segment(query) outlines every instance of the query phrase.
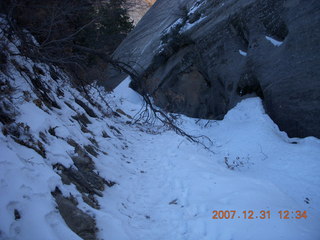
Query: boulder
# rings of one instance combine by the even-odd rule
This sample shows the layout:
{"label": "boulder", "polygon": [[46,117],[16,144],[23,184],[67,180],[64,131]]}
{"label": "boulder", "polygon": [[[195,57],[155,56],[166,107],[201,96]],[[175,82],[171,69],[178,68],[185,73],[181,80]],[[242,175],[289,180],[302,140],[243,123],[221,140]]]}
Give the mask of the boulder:
{"label": "boulder", "polygon": [[57,207],[62,217],[70,229],[83,239],[86,240],[97,240],[96,233],[97,231],[95,219],[88,214],[77,208],[77,203],[74,199],[70,199],[63,196],[59,190],[52,193],[55,198],[57,205]]}
{"label": "boulder", "polygon": [[[320,34],[320,2],[316,0],[239,0],[183,1],[158,0],[128,37],[116,51],[114,57],[131,65],[140,75],[138,91],[146,91],[152,95],[157,105],[169,111],[185,114],[189,116],[212,119],[222,119],[225,113],[246,97],[257,96],[262,98],[266,111],[280,129],[287,132],[290,137],[299,137],[314,136],[320,138],[320,48],[319,44]],[[111,81],[101,83],[111,89],[121,81],[122,76],[116,73]]]}

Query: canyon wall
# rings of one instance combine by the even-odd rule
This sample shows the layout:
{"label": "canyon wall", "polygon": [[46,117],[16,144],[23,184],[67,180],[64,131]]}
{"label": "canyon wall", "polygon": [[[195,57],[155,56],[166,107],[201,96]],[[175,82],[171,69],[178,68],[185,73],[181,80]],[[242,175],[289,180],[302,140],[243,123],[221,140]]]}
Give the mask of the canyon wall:
{"label": "canyon wall", "polygon": [[[168,111],[181,113],[194,117],[214,119],[222,119],[228,110],[244,98],[254,96],[262,97],[266,111],[279,127],[293,137],[320,136],[320,49],[319,45],[320,33],[320,2],[316,0],[232,0],[180,1],[158,0],[141,21],[136,28],[120,46],[116,51],[114,57],[131,65],[140,75],[139,86],[131,84],[138,91],[146,91],[153,96],[155,103]],[[111,89],[121,81],[122,76],[113,71],[113,78],[101,84]]]}

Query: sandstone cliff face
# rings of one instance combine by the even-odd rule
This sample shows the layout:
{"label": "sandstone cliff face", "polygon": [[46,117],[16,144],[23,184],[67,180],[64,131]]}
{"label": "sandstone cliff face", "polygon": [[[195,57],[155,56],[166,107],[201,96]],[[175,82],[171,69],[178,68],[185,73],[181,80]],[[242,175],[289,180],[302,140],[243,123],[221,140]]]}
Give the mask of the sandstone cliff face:
{"label": "sandstone cliff face", "polygon": [[155,0],[131,0],[128,4],[130,18],[133,20],[133,24],[136,25],[145,14],[155,2]]}
{"label": "sandstone cliff face", "polygon": [[[320,137],[320,49],[319,45],[320,35],[320,2],[316,0],[305,1],[301,0],[228,0],[186,1],[182,3],[167,0],[158,0],[134,31],[116,51],[115,56],[124,61],[134,61],[136,70],[143,76],[140,80],[143,88],[153,96],[156,104],[170,111],[183,113],[189,116],[205,118],[222,119],[225,113],[243,98],[250,96],[257,95],[263,99],[266,111],[279,127],[291,136],[303,137],[310,136]],[[189,11],[183,11],[183,3],[185,3]],[[115,79],[113,85],[118,84]]]}

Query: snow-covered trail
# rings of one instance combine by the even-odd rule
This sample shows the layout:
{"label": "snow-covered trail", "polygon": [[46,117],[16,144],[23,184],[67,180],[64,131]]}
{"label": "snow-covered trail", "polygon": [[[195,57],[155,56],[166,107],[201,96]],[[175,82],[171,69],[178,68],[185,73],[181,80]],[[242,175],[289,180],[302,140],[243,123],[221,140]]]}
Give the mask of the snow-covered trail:
{"label": "snow-covered trail", "polygon": [[[231,171],[215,163],[215,156],[188,143],[170,133],[165,133],[159,136],[144,135],[139,138],[127,153],[132,158],[128,164],[127,170],[129,174],[119,181],[119,185],[107,192],[110,198],[106,198],[104,204],[108,212],[114,212],[114,217],[121,219],[119,229],[125,233],[122,239],[214,239],[218,240],[235,239],[316,239],[317,227],[311,215],[308,219],[279,219],[278,210],[304,210],[308,208],[296,202],[270,181],[248,176],[238,171]],[[211,219],[213,210],[236,210],[238,216],[234,219]],[[254,210],[256,217],[261,210],[271,211],[271,219],[243,219],[242,211]],[[114,232],[115,228],[111,228],[105,232],[116,234],[114,239],[120,239],[118,235]],[[171,141],[175,138],[180,141]]]}
{"label": "snow-covered trail", "polygon": [[[207,135],[214,138],[213,153],[169,131],[154,135],[131,128],[126,130],[126,137],[129,147],[121,152],[121,169],[117,176],[118,185],[106,190],[105,198],[101,201],[102,209],[108,216],[101,216],[101,227],[104,238],[119,240],[125,239],[136,240],[144,239],[189,240],[203,239],[220,240],[270,239],[283,240],[320,239],[320,211],[316,208],[319,204],[319,171],[320,141],[314,138],[300,139],[290,139],[280,132],[263,111],[260,99],[248,99],[231,111],[222,122],[213,122],[208,128],[201,127],[201,122],[196,125],[193,119],[183,118],[185,128],[190,132]],[[236,211],[234,219],[212,219],[214,210],[230,210]],[[295,219],[296,211],[306,211],[307,218]],[[279,211],[289,211],[289,219],[280,219]],[[250,210],[254,212],[253,219],[246,219],[242,211],[246,211],[247,218]],[[270,218],[262,219],[261,211],[270,211]],[[226,158],[229,165],[225,164]],[[306,204],[306,199],[311,201]]]}

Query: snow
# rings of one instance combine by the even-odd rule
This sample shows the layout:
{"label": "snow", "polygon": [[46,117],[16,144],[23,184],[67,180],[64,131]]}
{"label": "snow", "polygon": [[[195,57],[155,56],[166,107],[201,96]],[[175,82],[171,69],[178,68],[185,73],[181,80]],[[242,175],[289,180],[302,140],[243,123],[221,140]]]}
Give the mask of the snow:
{"label": "snow", "polygon": [[[35,154],[33,150],[28,149],[10,141],[6,142],[3,135],[0,134],[1,145],[0,146],[1,151],[0,172],[0,186],[1,192],[0,205],[1,211],[0,232],[1,230],[0,239],[38,239],[43,236],[46,239],[59,239],[56,235],[64,236],[70,239],[80,239],[76,235],[69,230],[55,208],[55,204],[50,193],[52,185],[56,186],[60,178],[52,171],[52,167],[44,164],[39,155]],[[15,222],[13,214],[15,208],[21,213],[21,219]],[[52,228],[59,229],[60,233]]]}
{"label": "snow", "polygon": [[26,103],[21,104],[20,108],[21,114],[18,118],[17,121],[19,122],[23,122],[30,126],[31,129],[37,132],[49,126],[48,124],[51,118],[50,114],[45,113],[38,107],[33,103],[29,102],[24,102]]}
{"label": "snow", "polygon": [[276,40],[268,36],[265,36],[266,39],[271,42],[274,46],[278,47],[282,45],[283,43],[283,42]]}
{"label": "snow", "polygon": [[[298,139],[290,139],[278,128],[264,112],[261,102],[257,97],[243,101],[228,113],[223,121],[210,122],[208,127],[201,127],[203,120],[197,125],[194,119],[182,117],[184,129],[195,134],[206,134],[216,141],[212,149],[214,154],[170,132],[165,132],[159,135],[150,135],[129,131],[127,137],[133,145],[122,153],[129,162],[117,179],[119,185],[107,190],[109,197],[104,200],[103,209],[113,218],[101,220],[105,234],[113,239],[258,239],[304,239],[317,240],[320,236],[318,232],[320,212],[315,208],[320,204],[319,185],[320,181],[319,170],[320,141],[314,138]],[[237,210],[239,217],[244,210],[254,210],[256,214],[262,210],[271,211],[271,219],[253,219],[215,220],[211,219],[213,210]],[[306,210],[309,218],[284,220],[279,218],[279,210]],[[234,170],[227,169],[224,158],[244,163],[239,165],[235,164]],[[114,225],[114,219],[122,228],[108,228],[107,225]],[[306,197],[313,200],[309,205],[304,202]],[[290,144],[296,140],[299,144]],[[173,200],[177,204],[170,204]]]}
{"label": "snow", "polygon": [[[39,108],[32,100],[37,99],[31,87],[11,64],[7,74],[15,77],[10,82],[18,88],[12,100],[17,113],[16,120],[30,127],[30,134],[37,140],[42,141],[46,150],[46,159],[33,150],[17,143],[10,137],[0,130],[0,193],[0,239],[30,240],[35,239],[81,239],[70,230],[58,212],[55,201],[51,194],[57,186],[65,196],[73,195],[79,203],[78,208],[95,217],[99,231],[98,235],[101,239],[118,240],[164,239],[169,240],[207,239],[222,240],[268,240],[272,239],[291,240],[320,240],[319,224],[320,220],[320,140],[312,137],[302,139],[289,137],[277,127],[265,112],[260,98],[246,98],[227,113],[222,121],[211,121],[189,118],[179,114],[177,124],[188,133],[198,136],[204,135],[213,140],[209,150],[166,129],[158,121],[154,125],[146,124],[128,124],[143,106],[142,97],[129,88],[130,78],[122,82],[110,95],[97,87],[91,89],[92,97],[106,108],[101,110],[90,104],[82,94],[67,84],[65,79],[52,81],[45,65],[36,65],[45,71],[45,76],[60,109]],[[81,147],[90,143],[89,138],[94,138],[99,146],[99,155],[92,158],[100,176],[117,183],[112,187],[106,188],[102,197],[96,197],[102,208],[98,210],[92,208],[85,203],[74,185],[63,185],[57,170],[53,170],[52,164],[59,163],[67,167],[74,165],[71,158],[73,147],[66,143],[68,139],[74,139]],[[74,102],[75,97],[89,105],[98,114],[97,118],[88,117],[91,123],[87,125],[88,132],[83,132],[79,123],[72,118],[77,112],[85,114],[85,111]],[[297,219],[280,219],[278,211],[307,211],[307,218]],[[242,211],[254,210],[256,217],[262,210],[270,211],[271,219],[244,219]],[[237,212],[235,219],[211,219],[215,210],[233,210]],[[101,102],[100,93],[113,109],[120,109],[127,114],[117,118],[108,113],[109,109]],[[32,72],[32,61],[15,55],[14,59]],[[30,101],[25,100],[21,95],[20,89],[31,92]],[[64,96],[56,97],[54,93],[57,86],[64,92]],[[21,215],[21,219],[15,220],[14,214],[15,208]],[[46,137],[45,143],[39,136],[41,131]],[[105,138],[101,135],[104,130],[111,138]],[[55,128],[55,136],[49,133],[50,128]],[[120,133],[113,130],[110,126],[115,127]],[[5,126],[0,122],[1,129]]]}
{"label": "snow", "polygon": [[206,17],[207,16],[201,16],[198,20],[192,23],[186,22],[184,26],[181,28],[179,32],[182,33],[192,28],[202,22]]}
{"label": "snow", "polygon": [[240,50],[239,51],[240,55],[247,57],[245,56],[247,56],[247,52]]}
{"label": "snow", "polygon": [[189,15],[193,14],[197,11],[198,11],[199,8],[205,4],[206,4],[206,1],[196,1],[194,5],[191,7],[189,11]]}
{"label": "snow", "polygon": [[179,32],[182,33],[189,30],[190,29],[202,22],[207,16],[205,16],[202,14],[198,13],[200,8],[207,2],[205,1],[196,1],[194,5],[189,9],[188,15],[189,19],[193,14],[200,14],[200,18],[192,23],[191,23],[188,21],[183,25]]}
{"label": "snow", "polygon": [[[203,21],[203,20],[207,17],[202,14],[201,13],[199,18],[200,19],[198,19],[192,23],[188,22],[190,21],[186,21],[182,18],[179,18],[173,23],[163,31],[162,30],[162,35],[166,35],[167,34],[174,29],[178,27],[180,27],[179,33],[181,34],[197,25]],[[197,13],[201,7],[202,6],[207,2],[205,1],[196,1],[192,7],[189,10],[187,14],[188,16],[186,17],[190,18],[193,14],[197,14]],[[162,46],[163,43],[160,43],[159,49],[161,50]]]}
{"label": "snow", "polygon": [[166,35],[167,34],[171,31],[176,28],[180,25],[183,24],[183,19],[181,18],[179,18],[168,27],[164,30],[162,31],[162,35]]}
{"label": "snow", "polygon": [[129,87],[131,80],[128,76],[126,79],[122,81],[119,85],[113,92],[115,96],[119,99],[125,99],[127,103],[128,102],[135,105],[142,105],[143,103],[143,98],[136,92],[130,88]]}

